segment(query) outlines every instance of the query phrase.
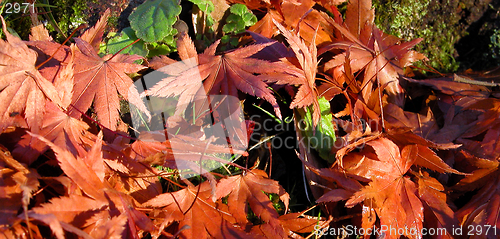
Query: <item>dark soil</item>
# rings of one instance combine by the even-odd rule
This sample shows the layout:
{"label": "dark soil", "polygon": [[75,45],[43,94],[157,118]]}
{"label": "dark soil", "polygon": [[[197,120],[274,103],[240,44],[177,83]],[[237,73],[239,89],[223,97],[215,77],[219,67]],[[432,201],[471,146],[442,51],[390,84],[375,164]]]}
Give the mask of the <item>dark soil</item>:
{"label": "dark soil", "polygon": [[[491,41],[490,39],[494,33],[495,30],[500,30],[500,0],[494,0],[492,1],[475,1],[479,3],[471,6],[469,11],[464,11],[462,15],[467,16],[467,27],[466,31],[468,35],[461,38],[455,45],[458,53],[458,59],[461,63],[462,69],[484,70],[496,67],[500,65],[500,59],[494,59],[494,50],[500,50],[490,47]],[[500,52],[496,52],[496,54],[500,54]]]}

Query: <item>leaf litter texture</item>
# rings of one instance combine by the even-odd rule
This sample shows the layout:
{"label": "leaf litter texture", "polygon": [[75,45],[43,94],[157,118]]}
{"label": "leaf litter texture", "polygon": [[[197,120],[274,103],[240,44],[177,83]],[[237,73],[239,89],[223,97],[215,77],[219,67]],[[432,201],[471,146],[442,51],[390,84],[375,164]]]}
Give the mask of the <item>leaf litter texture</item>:
{"label": "leaf litter texture", "polygon": [[[60,196],[32,208],[27,214],[31,219],[31,223],[40,222],[49,226],[57,238],[63,238],[69,233],[85,238],[98,237],[121,237],[125,235],[137,235],[138,231],[145,232],[153,232],[155,227],[145,214],[134,209],[140,205],[138,201],[144,202],[159,194],[158,190],[147,193],[131,189],[139,187],[142,191],[157,183],[140,179],[128,181],[114,175],[125,172],[135,176],[158,177],[157,171],[148,165],[139,164],[120,152],[118,145],[103,143],[101,134],[98,138],[89,132],[88,124],[79,120],[80,114],[90,106],[79,107],[79,100],[97,97],[95,83],[91,80],[97,77],[100,82],[108,80],[99,78],[102,68],[108,73],[114,71],[114,65],[126,69],[122,65],[109,63],[96,55],[95,46],[99,43],[102,32],[104,16],[95,28],[86,32],[82,38],[86,40],[76,39],[76,44],[70,47],[71,59],[68,63],[65,57],[56,57],[62,61],[56,63],[64,71],[53,75],[53,84],[59,86],[60,91],[56,95],[63,99],[58,105],[47,101],[45,114],[39,131],[31,130],[42,135],[25,134],[17,146],[16,157],[22,158],[29,165],[50,147],[53,152],[57,163],[65,176],[57,178],[70,194]],[[201,221],[209,222],[214,215],[224,216],[223,226],[230,237],[241,236],[255,238],[237,226],[232,215],[224,211],[216,210],[210,216]],[[198,141],[184,137],[186,151],[194,156],[184,155],[187,160],[203,152],[238,152],[221,147],[209,147],[207,151],[203,142],[197,146],[185,140]],[[104,121],[100,115],[112,120],[113,116],[106,116],[111,110],[97,113],[99,122],[105,127],[113,129],[113,120]],[[145,159],[156,151],[135,149],[131,155],[135,159],[138,152],[142,155],[140,159]],[[212,224],[208,227],[210,235],[217,237],[222,236],[219,224]],[[168,159],[172,153],[168,153],[170,140],[176,140],[176,136],[160,145],[160,149],[165,150]],[[54,47],[44,48],[42,42],[38,42],[36,47],[55,54]],[[86,83],[87,89],[80,91],[81,79],[87,80],[86,76],[93,78]],[[195,204],[191,218],[195,219],[200,211]],[[204,199],[203,193],[198,196],[189,198],[195,201]],[[137,59],[132,57],[117,55],[115,59]],[[136,68],[126,72],[134,72],[144,67],[130,63]],[[190,234],[204,231],[198,228],[194,230],[184,231]],[[122,73],[124,81],[131,83],[130,78]],[[142,166],[146,170],[141,174],[136,170]],[[112,88],[123,96],[126,97],[125,92]],[[29,194],[23,197],[26,207]],[[119,98],[114,91],[111,98]],[[23,149],[35,151],[27,154]],[[211,189],[210,200],[215,197]],[[277,186],[277,181],[268,180]],[[275,211],[274,215],[277,222],[278,215]],[[76,114],[71,108],[79,109]],[[93,98],[94,104],[100,99]],[[108,221],[104,224],[100,224],[104,220]],[[88,75],[85,70],[91,71]],[[14,216],[13,212],[8,217]],[[147,148],[151,144],[145,144]],[[293,221],[293,217],[287,220]],[[100,89],[106,88],[101,85]]]}
{"label": "leaf litter texture", "polygon": [[[180,35],[177,43],[181,63],[188,66],[147,91],[148,96],[179,96],[181,107],[197,99],[195,95],[224,94],[238,97],[241,92],[268,101],[281,118],[279,104],[270,88],[283,87],[294,97],[290,108],[313,106],[319,94],[334,89],[327,97],[332,106],[341,105],[341,112],[332,112],[334,122],[346,132],[337,136],[337,140],[346,143],[339,149],[331,149],[338,161],[321,169],[304,160],[306,167],[319,176],[316,185],[322,184],[316,201],[321,207],[355,211],[348,217],[366,229],[384,225],[400,228],[445,228],[449,234],[458,226],[499,226],[498,116],[498,99],[492,97],[491,88],[456,82],[461,76],[456,75],[439,79],[417,80],[402,77],[403,69],[424,56],[410,50],[420,39],[404,43],[373,26],[373,11],[370,1],[350,1],[343,21],[333,2],[307,2],[283,1],[247,5],[252,9],[266,9],[266,14],[252,30],[255,43],[229,51],[217,53],[218,41],[199,54],[187,35]],[[57,238],[73,235],[84,238],[103,238],[142,237],[149,234],[154,238],[166,236],[217,238],[281,238],[314,232],[314,225],[337,227],[330,211],[326,210],[328,218],[308,218],[300,213],[277,214],[267,194],[274,193],[288,207],[289,196],[278,183],[261,170],[246,170],[238,175],[218,177],[204,175],[208,181],[199,184],[170,182],[165,192],[159,178],[171,180],[157,165],[175,169],[174,159],[195,162],[205,153],[235,153],[229,149],[199,138],[176,135],[158,142],[149,142],[143,138],[132,143],[124,134],[104,141],[92,120],[83,121],[83,113],[92,108],[100,125],[113,131],[119,129],[119,100],[129,100],[147,114],[128,74],[140,72],[147,66],[133,63],[139,57],[119,54],[100,57],[97,52],[109,12],[108,10],[94,28],[87,31],[69,47],[58,45],[36,28],[31,42],[24,42],[5,31],[7,40],[0,42],[0,72],[4,81],[0,97],[7,102],[1,109],[2,145],[7,137],[16,136],[15,146],[2,150],[2,213],[0,230],[11,239],[29,232],[35,237],[42,238],[38,225],[47,224]],[[418,113],[404,110],[406,92],[402,91],[402,81],[435,90],[428,94],[425,107]],[[161,55],[148,66],[157,69],[177,61]],[[174,158],[170,144],[176,141],[184,146],[183,158]],[[39,175],[44,170],[30,167],[39,163],[57,169],[57,175]],[[386,124],[384,131],[364,121],[370,118]],[[251,211],[263,222],[257,225],[245,216]],[[310,10],[316,3],[332,11],[332,18],[317,8]],[[282,43],[269,39],[277,34],[278,30],[286,38]],[[459,204],[464,193],[471,195],[471,199]],[[421,238],[421,233],[403,235],[409,238]],[[54,59],[44,65],[38,65],[54,54]],[[494,229],[489,234],[476,236],[494,238]],[[401,236],[390,233],[385,237],[397,239]],[[294,7],[301,10],[289,14]],[[275,54],[263,57],[262,52]],[[198,74],[200,79],[189,77]]]}

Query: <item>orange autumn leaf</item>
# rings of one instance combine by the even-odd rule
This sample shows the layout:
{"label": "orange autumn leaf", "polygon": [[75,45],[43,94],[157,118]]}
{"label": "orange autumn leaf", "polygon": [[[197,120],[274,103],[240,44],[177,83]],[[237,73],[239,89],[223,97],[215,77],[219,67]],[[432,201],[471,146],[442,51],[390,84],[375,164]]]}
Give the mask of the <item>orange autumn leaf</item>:
{"label": "orange autumn leaf", "polygon": [[93,104],[97,113],[97,117],[102,125],[112,130],[116,129],[119,118],[119,109],[120,109],[118,92],[124,98],[128,100],[144,112],[148,112],[133,84],[132,79],[125,73],[134,73],[146,67],[132,63],[140,57],[132,56],[128,56],[119,54],[113,57],[109,55],[102,58],[98,56],[96,52],[90,44],[78,38],[74,38],[79,51],[74,52],[75,61],[79,62],[74,69],[74,75],[75,79],[73,92],[72,103],[73,108],[69,109],[71,117],[79,117],[81,113],[86,111]]}
{"label": "orange autumn leaf", "polygon": [[6,28],[4,20],[2,16],[3,31],[8,41],[0,40],[0,87],[2,90],[0,93],[0,100],[2,103],[0,106],[0,128],[2,131],[7,127],[13,123],[15,116],[20,115],[24,116],[27,124],[36,133],[41,127],[40,120],[43,116],[45,109],[45,101],[48,99],[58,105],[62,105],[56,89],[53,84],[42,76],[35,65],[37,58],[36,52],[32,50],[20,39],[10,34]]}

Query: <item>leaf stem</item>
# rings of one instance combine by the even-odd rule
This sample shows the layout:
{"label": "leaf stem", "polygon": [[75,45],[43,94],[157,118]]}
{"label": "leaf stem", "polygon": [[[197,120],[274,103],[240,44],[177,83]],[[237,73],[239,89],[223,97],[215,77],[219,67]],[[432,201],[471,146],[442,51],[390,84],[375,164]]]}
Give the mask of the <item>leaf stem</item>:
{"label": "leaf stem", "polygon": [[62,46],[66,44],[69,40],[78,30],[88,27],[88,25],[86,24],[81,24],[80,26],[73,31],[69,37],[65,39],[65,41],[61,44],[60,45],[52,55],[46,60],[35,67],[37,70],[42,66],[52,59],[55,55],[61,48]]}
{"label": "leaf stem", "polygon": [[105,61],[110,61],[112,59],[117,55],[127,48],[141,40],[142,39],[137,38],[139,39],[137,39],[133,42],[128,45],[117,52],[109,59]]}
{"label": "leaf stem", "polygon": [[268,111],[257,105],[253,104],[253,106],[259,109],[271,117],[277,122],[280,124],[282,124],[282,122],[279,118],[272,114]]}

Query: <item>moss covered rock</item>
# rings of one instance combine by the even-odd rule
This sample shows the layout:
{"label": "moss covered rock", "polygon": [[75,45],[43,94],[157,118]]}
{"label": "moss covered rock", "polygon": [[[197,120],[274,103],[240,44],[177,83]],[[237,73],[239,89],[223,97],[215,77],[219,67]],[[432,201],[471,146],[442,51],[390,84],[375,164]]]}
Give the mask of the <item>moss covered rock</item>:
{"label": "moss covered rock", "polygon": [[430,60],[429,65],[442,72],[452,72],[470,67],[469,59],[459,56],[459,47],[470,47],[457,44],[459,40],[468,35],[468,31],[471,25],[479,21],[491,7],[492,9],[491,0],[378,0],[374,0],[373,3],[376,9],[376,24],[386,32],[407,40],[420,37],[425,39],[415,48],[426,55]]}

